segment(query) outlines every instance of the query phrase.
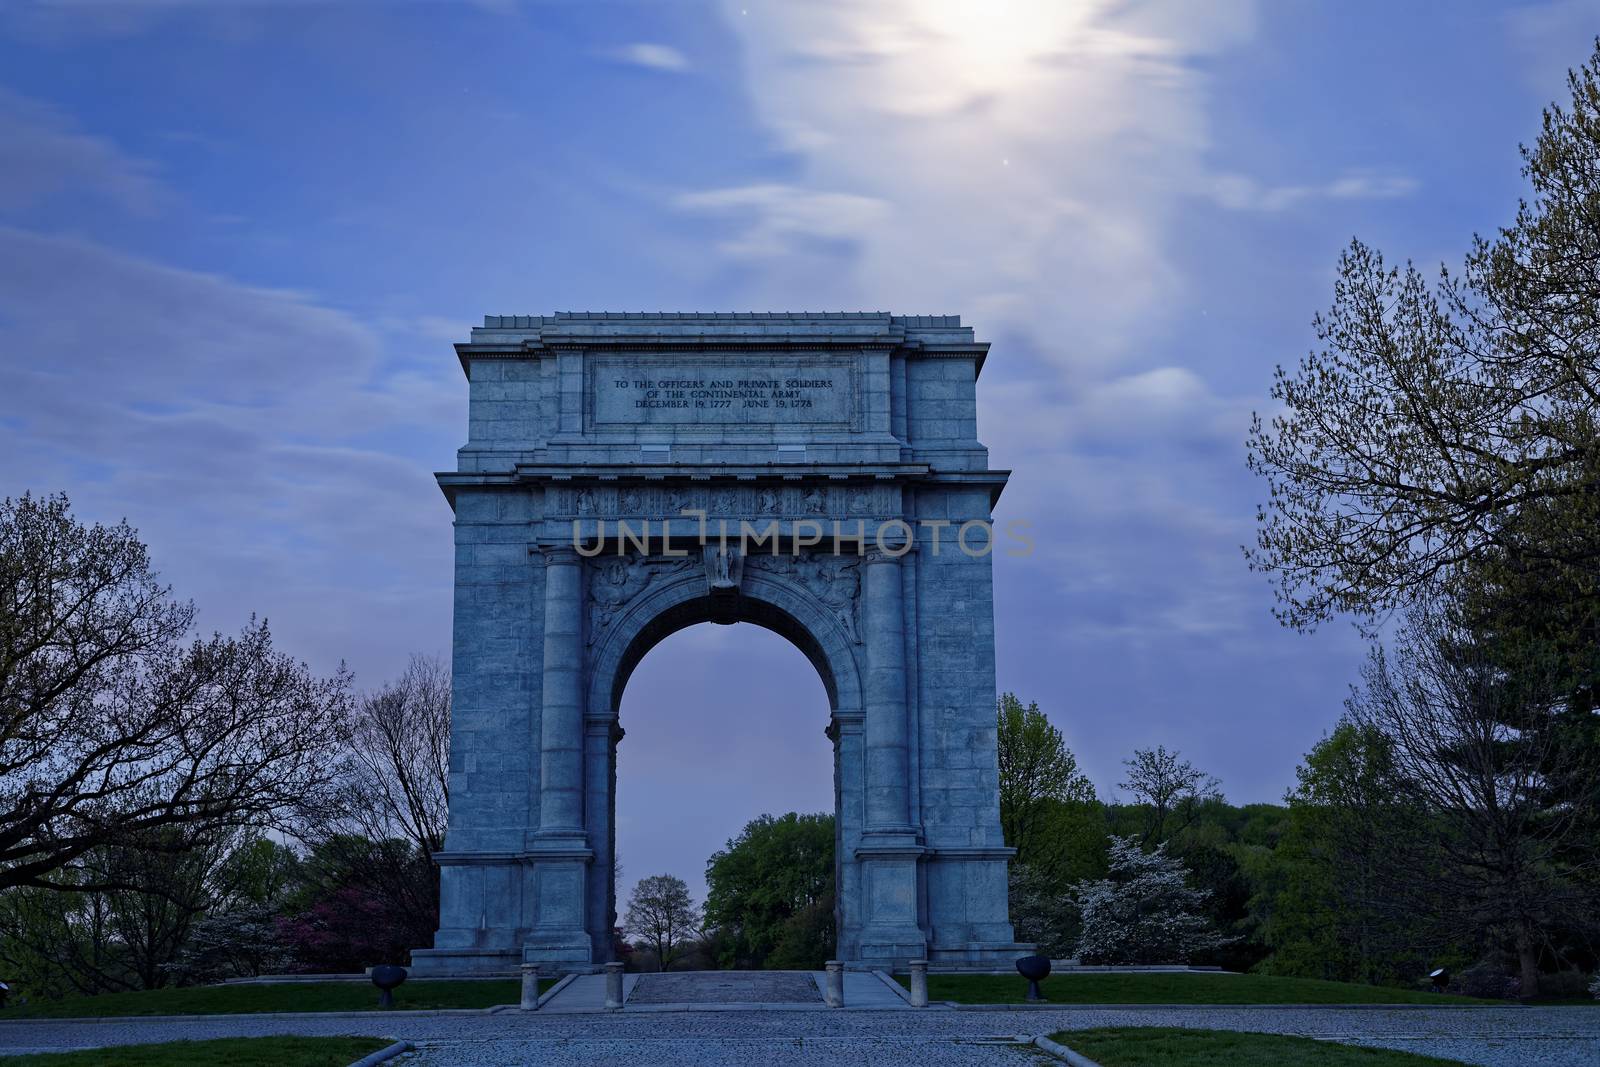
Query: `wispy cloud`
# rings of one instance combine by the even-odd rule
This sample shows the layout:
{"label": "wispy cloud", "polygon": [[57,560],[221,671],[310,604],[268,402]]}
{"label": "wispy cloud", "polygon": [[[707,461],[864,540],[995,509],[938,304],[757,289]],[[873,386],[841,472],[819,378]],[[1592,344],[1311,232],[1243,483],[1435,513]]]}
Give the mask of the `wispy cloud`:
{"label": "wispy cloud", "polygon": [[[744,18],[732,4],[729,22],[742,39],[745,73],[758,114],[800,162],[801,180],[751,196],[745,206],[763,220],[722,248],[737,258],[782,247],[772,236],[820,226],[837,238],[847,228],[855,256],[818,297],[855,307],[865,292],[876,307],[958,308],[980,315],[990,333],[1020,332],[1036,338],[1049,358],[1077,368],[1114,364],[1133,354],[1184,287],[1167,254],[1168,231],[1189,193],[1206,181],[1206,80],[1194,60],[1221,53],[1251,34],[1250,3],[1162,7],[1162,15],[1113,3],[1015,2],[993,10],[917,0],[888,0],[866,16],[856,4],[829,2],[764,8]],[[726,201],[727,190],[704,190],[678,201],[689,206]]]}
{"label": "wispy cloud", "polygon": [[809,190],[790,185],[764,184],[696,192],[679,196],[675,203],[682,210],[731,219],[734,224],[734,234],[716,245],[725,254],[742,259],[776,258],[792,255],[820,242],[856,242],[870,238],[871,232],[890,212],[883,200],[855,194]]}
{"label": "wispy cloud", "polygon": [[659,43],[637,42],[609,51],[607,55],[620,62],[666,73],[681,73],[687,71],[690,65],[686,56],[676,48]]}
{"label": "wispy cloud", "polygon": [[1247,176],[1235,174],[1218,174],[1211,180],[1210,195],[1218,205],[1231,210],[1277,212],[1298,208],[1312,202],[1330,200],[1377,200],[1403,198],[1416,192],[1420,184],[1415,179],[1399,175],[1371,173],[1351,173],[1321,184],[1268,186]]}
{"label": "wispy cloud", "polygon": [[74,121],[51,106],[0,88],[0,211],[11,212],[28,208],[58,195],[86,191],[110,201],[124,209],[140,214],[152,214],[169,197],[153,163],[128,155],[108,139],[83,132]]}
{"label": "wispy cloud", "polygon": [[[388,365],[381,336],[360,321],[301,293],[240,284],[223,276],[173,268],[82,240],[0,228],[0,350],[29,356],[7,372],[5,419],[0,422],[0,481],[10,493],[71,487],[76,504],[93,519],[128,517],[152,544],[167,581],[203,605],[238,605],[295,619],[301,650],[331,649],[367,663],[399,663],[392,647],[442,648],[448,609],[448,512],[428,473],[448,460],[461,419],[460,373],[441,362],[439,377],[425,379]],[[377,633],[362,616],[376,603],[388,604],[401,635]],[[239,620],[209,614],[207,625],[232,626]],[[408,448],[388,442],[396,437],[415,440]]]}
{"label": "wispy cloud", "polygon": [[1586,60],[1600,31],[1600,0],[1550,0],[1516,7],[1504,13],[1505,24],[1511,39],[1523,56],[1525,79],[1541,94],[1553,101],[1567,97],[1565,79],[1567,69],[1578,66]]}

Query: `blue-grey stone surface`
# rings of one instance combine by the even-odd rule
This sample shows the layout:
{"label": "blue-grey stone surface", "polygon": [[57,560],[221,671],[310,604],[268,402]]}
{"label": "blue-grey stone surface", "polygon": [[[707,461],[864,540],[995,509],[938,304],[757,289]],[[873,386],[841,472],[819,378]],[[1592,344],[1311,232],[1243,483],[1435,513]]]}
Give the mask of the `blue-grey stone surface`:
{"label": "blue-grey stone surface", "polygon": [[976,437],[976,385],[988,348],[956,316],[797,314],[489,316],[456,351],[470,384],[467,439],[455,470],[437,477],[455,513],[454,705],[449,834],[441,860],[441,925],[433,946],[414,953],[416,974],[512,972],[525,961],[549,972],[592,969],[609,958],[616,913],[612,872],[617,707],[633,665],[663,636],[700,621],[757,623],[790,638],[816,666],[829,697],[836,764],[838,958],[854,966],[1006,966],[1019,954],[1007,913],[1007,859],[998,818],[992,577],[990,512],[1006,481]]}

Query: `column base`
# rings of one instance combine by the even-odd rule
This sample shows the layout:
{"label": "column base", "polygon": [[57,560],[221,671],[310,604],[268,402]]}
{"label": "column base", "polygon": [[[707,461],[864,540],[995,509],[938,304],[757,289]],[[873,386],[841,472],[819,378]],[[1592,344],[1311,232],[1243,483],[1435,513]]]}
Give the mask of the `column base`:
{"label": "column base", "polygon": [[984,942],[930,947],[928,954],[930,972],[946,973],[961,972],[1015,974],[1015,961],[1021,957],[1035,954],[1037,945],[1022,943]]}
{"label": "column base", "polygon": [[926,850],[916,842],[914,835],[899,828],[872,829],[864,833],[855,854],[861,868],[865,918],[857,944],[858,959],[865,964],[890,970],[904,970],[911,960],[926,958],[928,935],[919,922],[919,865]]}
{"label": "column base", "polygon": [[486,977],[511,977],[519,973],[520,952],[515,949],[467,948],[447,948],[443,949],[412,949],[409,973],[414,978]]}
{"label": "column base", "polygon": [[588,868],[594,856],[582,835],[569,833],[541,833],[529,836],[526,858],[535,919],[522,944],[521,963],[537,967],[542,974],[590,971],[595,967],[593,942],[586,924]]}
{"label": "column base", "polygon": [[927,940],[920,928],[914,925],[871,926],[862,932],[859,948],[860,961],[871,967],[892,971],[904,971],[911,961],[927,958]]}
{"label": "column base", "polygon": [[536,930],[530,934],[522,949],[521,963],[533,966],[543,975],[567,973],[596,973],[600,967],[592,960],[592,941],[585,931],[558,930],[545,932]]}

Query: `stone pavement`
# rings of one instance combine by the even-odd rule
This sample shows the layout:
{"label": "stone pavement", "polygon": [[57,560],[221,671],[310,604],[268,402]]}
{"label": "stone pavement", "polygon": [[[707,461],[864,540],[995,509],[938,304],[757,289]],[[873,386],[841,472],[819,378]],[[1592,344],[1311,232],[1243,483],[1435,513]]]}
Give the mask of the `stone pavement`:
{"label": "stone pavement", "polygon": [[254,1016],[219,1016],[180,1022],[152,1020],[0,1022],[0,1052],[39,1051],[113,1044],[276,1034],[361,1034],[407,1038],[419,1044],[419,1052],[400,1063],[431,1067],[508,1067],[521,1064],[586,1065],[621,1056],[661,1065],[856,1064],[867,1061],[1024,1067],[1045,1060],[1007,1044],[1014,1036],[1107,1025],[1183,1026],[1287,1033],[1436,1055],[1486,1067],[1591,1067],[1600,1062],[1600,1008],[1489,1008],[1183,1007],[966,1010],[714,1011],[571,1014],[523,1013]]}
{"label": "stone pavement", "polygon": [[625,1003],[629,1006],[679,1004],[722,1004],[743,1002],[757,1004],[804,1004],[808,1006],[822,1006],[821,990],[810,972],[689,971],[644,974]]}
{"label": "stone pavement", "polygon": [[[628,1012],[729,1011],[827,1011],[821,992],[826,983],[826,972],[701,971],[624,975],[624,1010]],[[890,979],[875,972],[847,971],[844,975],[846,1009],[911,1010]],[[604,975],[580,975],[567,982],[546,1001],[540,1011],[549,1014],[605,1012]]]}

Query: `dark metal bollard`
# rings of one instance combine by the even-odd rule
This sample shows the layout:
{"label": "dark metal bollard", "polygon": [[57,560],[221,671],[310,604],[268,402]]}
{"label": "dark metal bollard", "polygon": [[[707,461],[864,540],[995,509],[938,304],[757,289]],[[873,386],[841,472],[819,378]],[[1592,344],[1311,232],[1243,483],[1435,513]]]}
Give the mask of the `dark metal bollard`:
{"label": "dark metal bollard", "polygon": [[1016,967],[1020,975],[1029,981],[1029,985],[1025,1000],[1032,1002],[1045,1000],[1040,991],[1039,982],[1049,976],[1051,969],[1051,960],[1045,955],[1031,955],[1016,960]]}
{"label": "dark metal bollard", "polygon": [[406,968],[395,965],[381,965],[371,968],[370,975],[372,983],[380,990],[379,1007],[388,1008],[393,1006],[393,989],[404,983],[408,975]]}

